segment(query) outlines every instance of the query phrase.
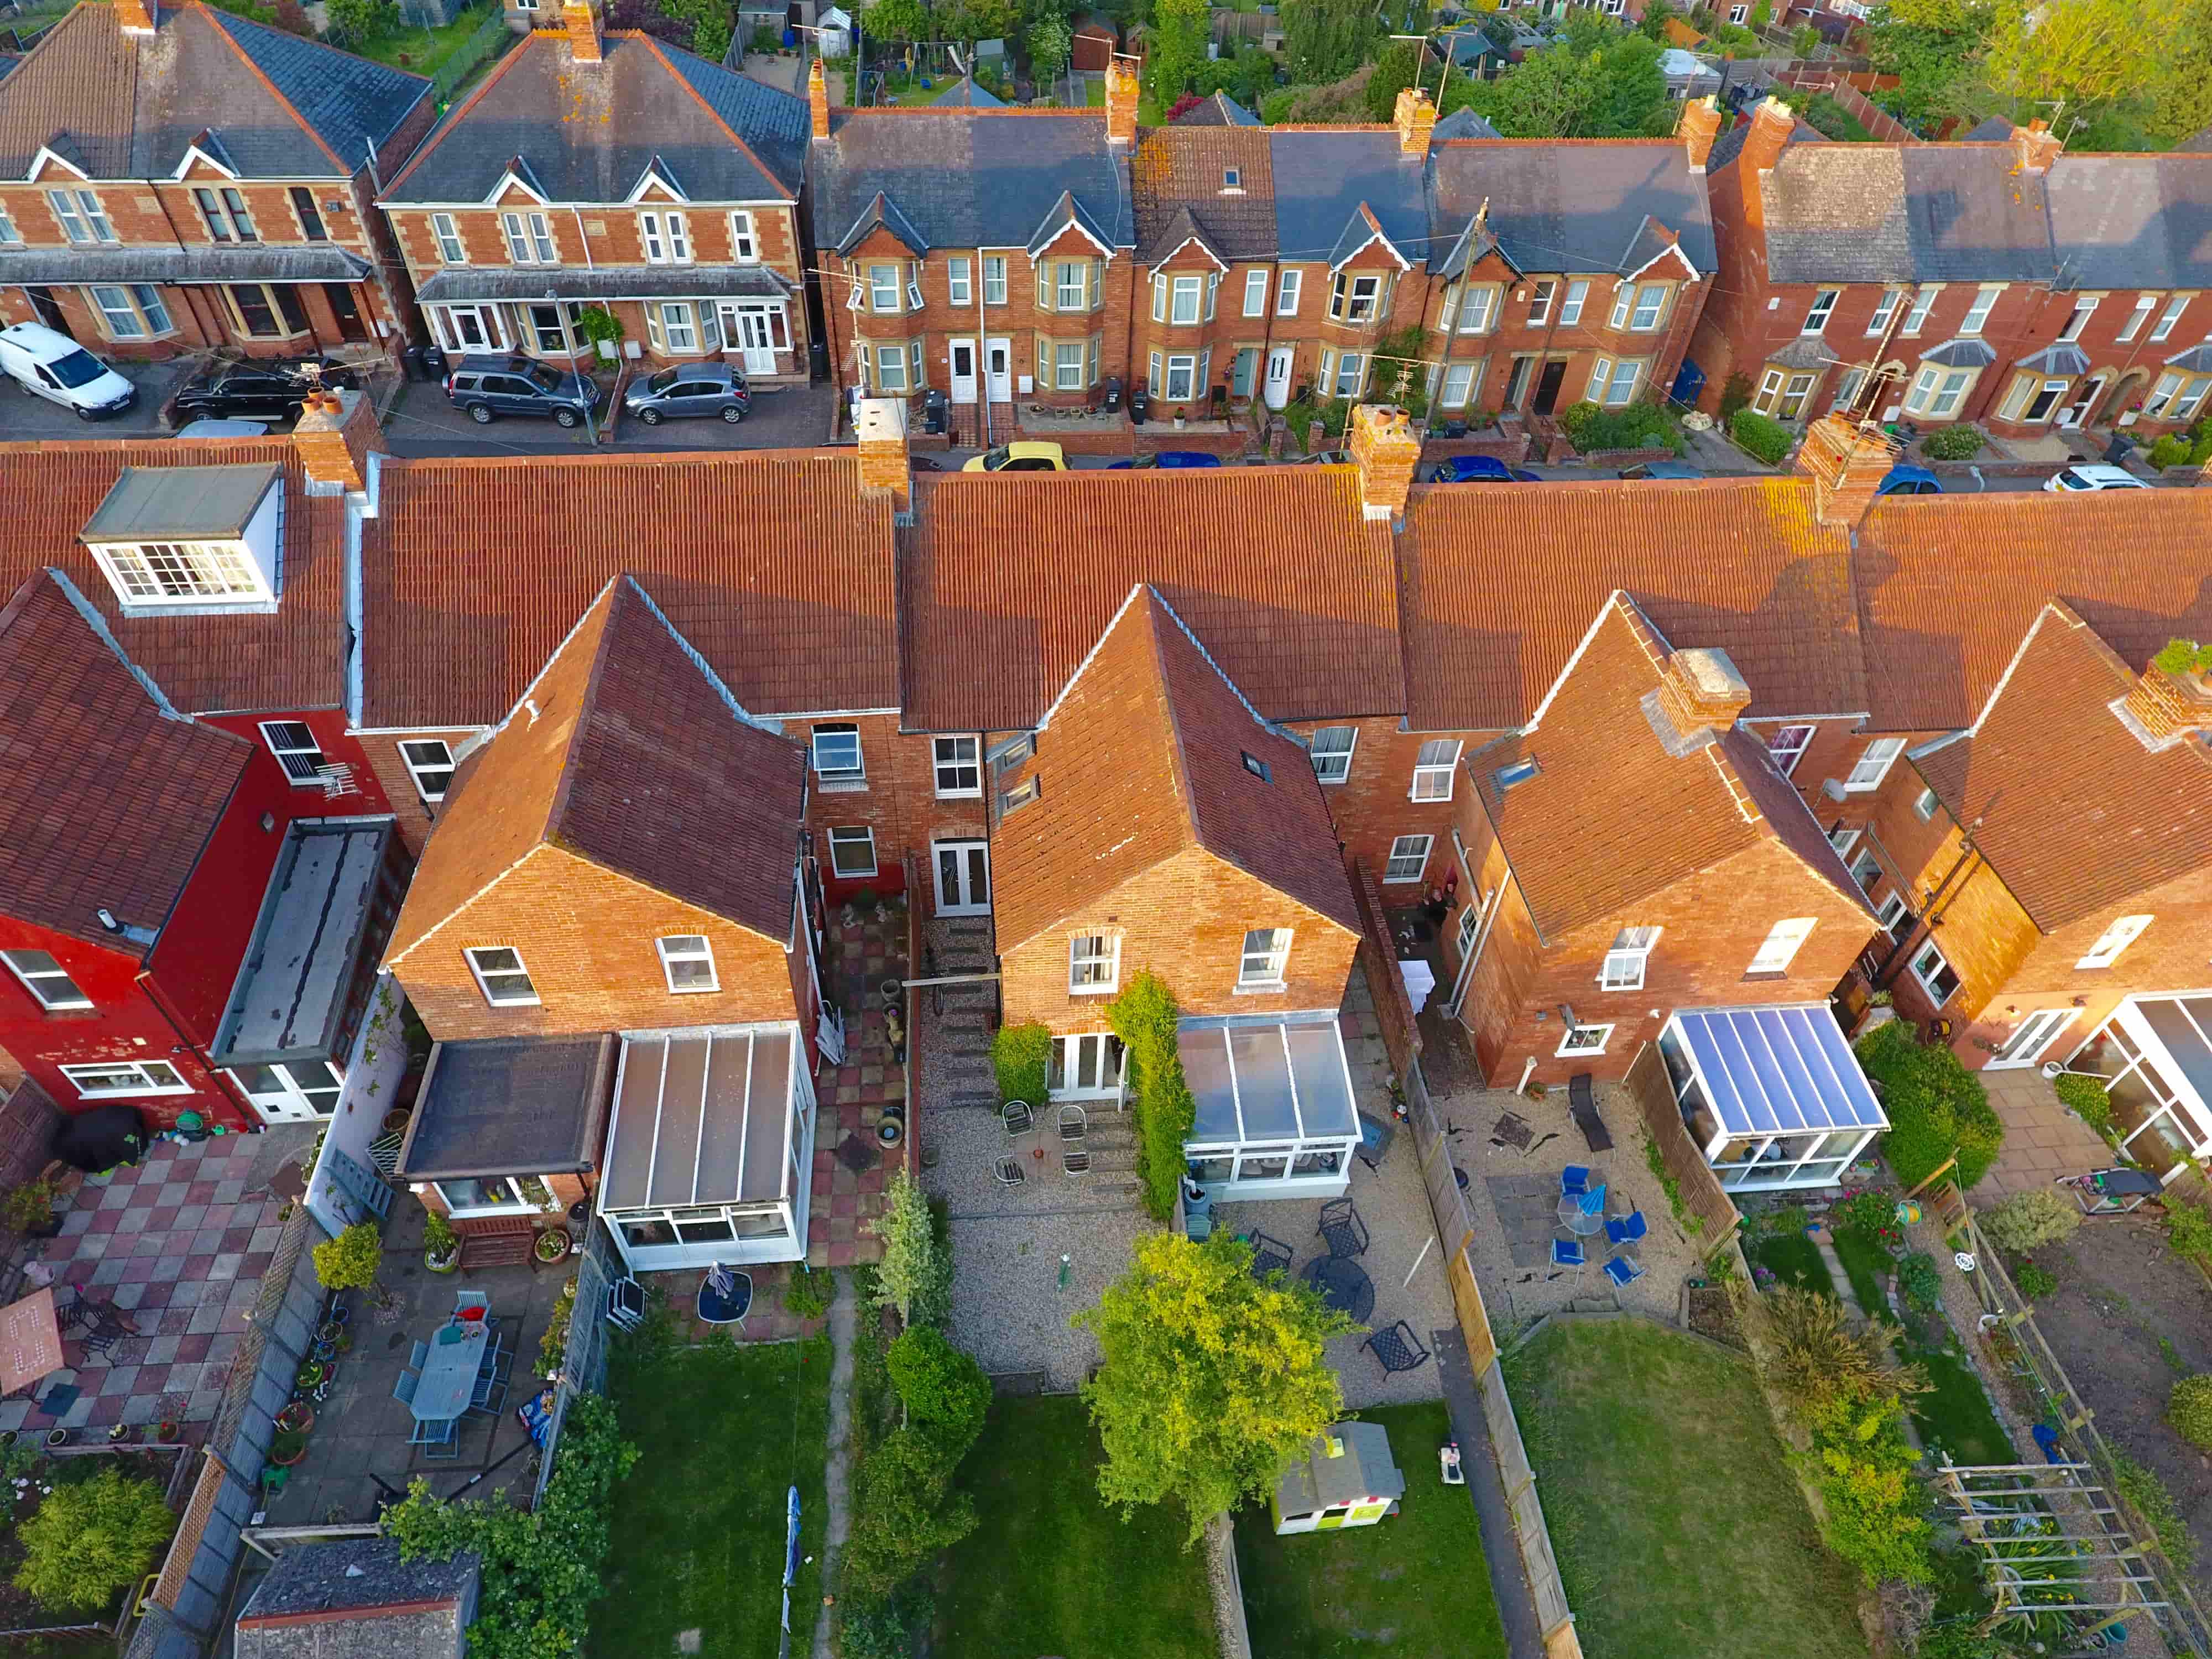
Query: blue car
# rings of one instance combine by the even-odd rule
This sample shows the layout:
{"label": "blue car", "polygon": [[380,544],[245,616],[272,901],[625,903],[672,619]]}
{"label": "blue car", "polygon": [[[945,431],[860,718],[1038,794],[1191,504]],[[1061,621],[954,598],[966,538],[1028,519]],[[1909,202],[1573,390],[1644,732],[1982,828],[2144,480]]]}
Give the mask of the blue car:
{"label": "blue car", "polygon": [[1929,495],[1944,493],[1941,482],[1930,470],[1917,465],[1901,464],[1893,467],[1881,481],[1876,493],[1879,497],[1897,495]]}
{"label": "blue car", "polygon": [[1114,464],[1109,470],[1134,470],[1201,468],[1218,467],[1223,464],[1219,456],[1206,452],[1164,451]]}
{"label": "blue car", "polygon": [[1670,460],[1635,464],[1620,470],[1618,475],[1620,479],[1633,481],[1702,479],[1706,476],[1700,468],[1683,463]]}
{"label": "blue car", "polygon": [[1440,483],[1487,482],[1542,482],[1539,475],[1528,471],[1511,467],[1496,458],[1480,455],[1455,457],[1437,464],[1430,473],[1428,482]]}

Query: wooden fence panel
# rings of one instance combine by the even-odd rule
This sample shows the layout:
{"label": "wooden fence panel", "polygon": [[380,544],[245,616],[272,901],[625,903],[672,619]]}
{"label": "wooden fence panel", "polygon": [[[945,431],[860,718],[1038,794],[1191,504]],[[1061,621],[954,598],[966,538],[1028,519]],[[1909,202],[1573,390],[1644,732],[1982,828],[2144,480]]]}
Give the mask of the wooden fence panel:
{"label": "wooden fence panel", "polygon": [[1663,1166],[1674,1183],[1688,1212],[1702,1224],[1694,1242],[1700,1253],[1708,1257],[1725,1245],[1741,1223],[1741,1215],[1683,1124],[1664,1063],[1656,1044],[1645,1043],[1624,1077],[1624,1086],[1638,1105],[1646,1133],[1659,1148]]}

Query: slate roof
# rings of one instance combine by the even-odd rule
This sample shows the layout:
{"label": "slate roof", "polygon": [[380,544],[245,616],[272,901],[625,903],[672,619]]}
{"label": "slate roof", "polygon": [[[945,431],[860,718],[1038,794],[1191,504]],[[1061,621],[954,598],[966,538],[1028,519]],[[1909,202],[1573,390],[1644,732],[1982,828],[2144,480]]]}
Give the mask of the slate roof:
{"label": "slate roof", "polygon": [[[15,506],[0,515],[0,592],[10,592],[42,567],[60,568],[97,609],[131,659],[185,712],[298,711],[341,707],[344,698],[344,501],[337,495],[309,496],[291,443],[284,438],[193,441],[155,437],[0,444],[0,499]],[[275,612],[125,617],[106,575],[77,538],[127,467],[151,471],[209,463],[246,466],[270,463],[283,467],[285,491],[279,601]]]}
{"label": "slate roof", "polygon": [[123,35],[111,4],[81,4],[44,35],[17,70],[0,83],[0,177],[21,177],[43,145],[66,155],[95,179],[168,179],[194,141],[210,132],[222,152],[247,177],[349,176],[364,165],[369,144],[381,145],[429,92],[429,81],[192,2],[160,11],[157,33],[150,38]]}
{"label": "slate roof", "polygon": [[[1006,952],[1089,908],[1138,875],[1197,847],[1356,933],[1359,924],[1329,814],[1304,746],[1265,726],[1157,592],[1146,585],[1133,590],[1040,731],[1030,770],[1042,781],[1037,801],[1004,819],[993,839],[998,947]],[[1246,769],[1246,754],[1265,767],[1266,779]]]}
{"label": "slate roof", "polygon": [[1354,471],[1346,465],[1181,471],[921,476],[914,483],[915,527],[903,537],[900,571],[905,724],[915,731],[1023,731],[1036,726],[1137,583],[1152,584],[1264,717],[1279,720],[1395,712],[1406,706],[1399,652],[1397,589],[1389,525],[1362,520]]}
{"label": "slate roof", "polygon": [[2039,611],[2009,666],[2009,673],[1967,736],[1913,752],[1913,763],[1957,819],[1973,824],[1976,842],[2007,888],[2045,933],[2096,915],[2173,878],[2212,866],[2212,750],[2193,738],[2153,752],[2119,721],[2110,705],[2126,695],[2137,676],[2070,607],[2054,599]]}
{"label": "slate roof", "polygon": [[393,964],[538,846],[550,845],[780,941],[789,933],[792,870],[805,793],[805,757],[798,744],[763,728],[731,702],[633,580],[613,579],[530,687],[527,698],[467,763],[426,844],[386,958]]}
{"label": "slate roof", "polygon": [[894,203],[927,247],[1025,246],[1066,192],[1116,248],[1134,246],[1127,157],[1109,148],[1103,111],[884,108],[833,110],[831,139],[812,146],[807,161],[816,245],[825,247],[847,246],[848,234],[879,192]]}
{"label": "slate roof", "polygon": [[1190,127],[1218,127],[1255,128],[1261,125],[1258,115],[1230,98],[1225,92],[1218,92],[1173,118],[1172,125]]}
{"label": "slate roof", "polygon": [[508,54],[489,77],[444,118],[409,166],[386,188],[382,198],[392,203],[475,203],[488,199],[514,157],[522,157],[536,188],[556,203],[605,204],[626,202],[650,168],[657,168],[686,198],[698,202],[797,200],[811,118],[805,101],[638,33],[608,31],[600,64],[574,64],[565,31],[536,30]]}
{"label": "slate roof", "polygon": [[[1541,936],[1555,941],[1578,927],[1621,916],[1638,902],[1771,840],[1804,862],[1809,878],[1824,881],[1864,909],[1865,901],[1802,801],[1774,770],[1759,740],[1741,726],[1685,752],[1673,752],[1645,710],[1661,680],[1668,644],[1627,595],[1609,596],[1577,656],[1557,682],[1535,730],[1507,736],[1470,754],[1466,763]],[[1527,757],[1537,761],[1536,775],[1506,788],[1497,781],[1500,769]]]}
{"label": "slate roof", "polygon": [[[1150,265],[1168,256],[1188,233],[1183,221],[1224,260],[1272,258],[1277,240],[1272,145],[1267,132],[1215,125],[1146,129],[1140,134],[1130,171],[1140,260]],[[1231,168],[1238,173],[1239,193],[1224,193],[1224,175]]]}
{"label": "slate roof", "polygon": [[129,926],[160,930],[219,822],[254,751],[246,739],[180,717],[156,700],[72,594],[66,578],[43,572],[20,582],[0,613],[0,896],[3,913],[113,950],[143,956],[149,947],[102,929],[94,913],[103,905]]}
{"label": "slate roof", "polygon": [[1863,647],[1875,671],[1868,680],[1873,730],[1937,732],[1972,723],[2047,599],[2066,602],[2130,670],[2139,672],[2170,637],[2212,639],[2212,582],[2207,580],[2205,548],[2212,544],[2212,491],[2155,489],[2054,496],[2038,491],[1878,501],[1858,529],[1852,561]]}
{"label": "slate roof", "polygon": [[1810,487],[1801,479],[1557,483],[1529,489],[1415,486],[1400,549],[1409,726],[1424,732],[1517,727],[1531,714],[1572,653],[1592,616],[1615,588],[1627,591],[1654,624],[1678,644],[1725,649],[1751,688],[1753,717],[1856,713],[1868,706],[1846,532],[1817,524]]}
{"label": "slate roof", "polygon": [[363,525],[365,726],[427,730],[501,720],[613,575],[630,573],[746,708],[759,716],[893,708],[897,702],[890,501],[862,497],[854,451],[536,458],[526,467],[500,458],[386,460],[378,516]]}
{"label": "slate roof", "polygon": [[1338,257],[1346,241],[1364,240],[1367,232],[1352,230],[1364,205],[1401,256],[1418,265],[1427,258],[1431,228],[1424,202],[1424,161],[1401,153],[1395,127],[1274,127],[1265,129],[1273,157],[1277,237],[1282,259],[1323,262]]}
{"label": "slate roof", "polygon": [[2035,281],[2049,279],[2053,264],[2045,178],[2020,170],[2010,149],[1981,143],[1901,145],[1810,143],[1788,146],[1761,182],[1769,275],[1773,283],[1920,281]]}
{"label": "slate roof", "polygon": [[1670,139],[1538,143],[1512,140],[1461,140],[1437,147],[1431,171],[1429,206],[1434,233],[1429,246],[1438,260],[1466,229],[1486,198],[1489,204],[1487,228],[1509,262],[1528,270],[1633,271],[1663,250],[1669,233],[1700,274],[1711,276],[1717,264],[1705,176],[1690,172],[1682,143]]}
{"label": "slate roof", "polygon": [[2212,287],[2212,160],[2199,155],[2063,155],[2052,167],[2046,184],[2059,288],[2064,290],[2108,289],[2189,289]]}
{"label": "slate roof", "polygon": [[477,1602],[480,1570],[477,1555],[466,1551],[444,1561],[428,1558],[403,1564],[396,1540],[365,1538],[295,1545],[284,1550],[256,1589],[235,1624],[234,1645],[239,1659],[459,1659]]}
{"label": "slate roof", "polygon": [[936,106],[962,106],[981,108],[1006,108],[1006,101],[975,84],[972,76],[963,76],[930,102]]}

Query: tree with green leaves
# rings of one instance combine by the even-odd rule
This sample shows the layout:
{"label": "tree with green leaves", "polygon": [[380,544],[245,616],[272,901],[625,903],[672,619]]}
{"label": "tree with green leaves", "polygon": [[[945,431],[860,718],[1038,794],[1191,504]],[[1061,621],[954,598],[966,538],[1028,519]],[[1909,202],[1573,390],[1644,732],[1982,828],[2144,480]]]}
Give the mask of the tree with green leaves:
{"label": "tree with green leaves", "polygon": [[1072,51],[1072,29],[1066,17],[1048,15],[1030,24],[1025,39],[1032,77],[1041,88],[1057,80],[1066,72]]}
{"label": "tree with green leaves", "polygon": [[1144,84],[1154,104],[1163,112],[1188,88],[1192,81],[1206,63],[1210,17],[1209,0],[1155,0],[1144,70]]}
{"label": "tree with green leaves", "polygon": [[176,1518],[167,1507],[157,1482],[127,1478],[112,1467],[87,1482],[55,1485],[17,1531],[25,1558],[13,1582],[54,1613],[100,1613],[118,1594],[142,1577],[175,1530]]}
{"label": "tree with green leaves", "polygon": [[1328,1339],[1353,1327],[1307,1285],[1279,1276],[1263,1285],[1251,1274],[1252,1248],[1224,1229],[1201,1246],[1176,1233],[1147,1233],[1137,1241],[1132,1268],[1073,1322],[1097,1338],[1103,1363],[1082,1392],[1106,1452],[1098,1482],[1102,1498],[1128,1511],[1139,1504],[1171,1504],[1183,1510],[1193,1543],[1212,1516],[1267,1497],[1283,1474],[1344,1409],[1340,1388],[1323,1352]]}
{"label": "tree with green leaves", "polygon": [[1365,63],[1381,41],[1382,33],[1372,0],[1285,0],[1279,12],[1285,39],[1285,58],[1294,83],[1325,83],[1341,79]]}
{"label": "tree with green leaves", "polygon": [[327,1290],[362,1289],[367,1291],[379,1306],[389,1305],[391,1298],[379,1281],[382,1255],[381,1235],[374,1222],[365,1221],[350,1225],[339,1234],[313,1246],[313,1260],[319,1282]]}
{"label": "tree with green leaves", "polygon": [[902,1170],[893,1173],[887,1186],[884,1212],[871,1224],[885,1250],[878,1273],[878,1305],[894,1307],[908,1323],[940,1323],[950,1316],[952,1266],[940,1246],[926,1194],[911,1176]]}
{"label": "tree with green leaves", "polygon": [[1535,138],[1664,136],[1672,131],[1677,113],[1668,94],[1657,42],[1584,13],[1571,21],[1565,39],[1549,50],[1534,54],[1495,81],[1474,83],[1466,101],[1509,137]]}
{"label": "tree with green leaves", "polygon": [[671,18],[690,22],[694,28],[689,50],[697,55],[719,64],[728,52],[735,23],[729,0],[658,0],[663,13]]}
{"label": "tree with green leaves", "polygon": [[329,0],[327,11],[332,30],[343,35],[349,45],[356,50],[380,40],[399,27],[403,16],[396,0]]}
{"label": "tree with green leaves", "polygon": [[874,0],[861,16],[861,27],[866,38],[877,41],[917,42],[933,39],[933,27],[929,11],[921,0]]}

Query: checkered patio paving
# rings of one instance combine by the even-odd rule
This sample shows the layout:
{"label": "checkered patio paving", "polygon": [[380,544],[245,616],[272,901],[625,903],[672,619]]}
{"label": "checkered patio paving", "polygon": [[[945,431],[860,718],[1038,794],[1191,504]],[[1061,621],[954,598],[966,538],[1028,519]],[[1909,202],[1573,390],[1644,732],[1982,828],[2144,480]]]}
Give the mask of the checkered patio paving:
{"label": "checkered patio paving", "polygon": [[[73,1381],[82,1392],[58,1425],[91,1430],[175,1419],[187,1437],[213,1419],[276,1245],[283,1200],[255,1176],[272,1165],[265,1136],[225,1136],[188,1146],[157,1142],[143,1164],[86,1180],[41,1261],[53,1271],[58,1296],[74,1285],[89,1299],[111,1303],[137,1326],[104,1356],[87,1353],[79,1334],[64,1335],[66,1372],[38,1386],[42,1397],[52,1381]],[[0,1400],[0,1430],[57,1426],[27,1398]]]}

